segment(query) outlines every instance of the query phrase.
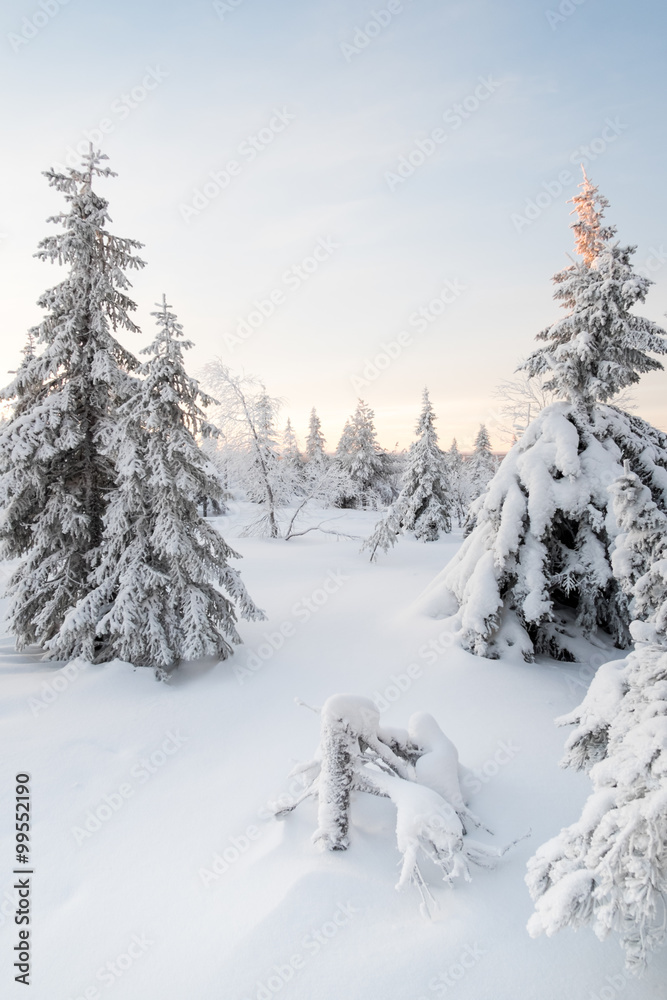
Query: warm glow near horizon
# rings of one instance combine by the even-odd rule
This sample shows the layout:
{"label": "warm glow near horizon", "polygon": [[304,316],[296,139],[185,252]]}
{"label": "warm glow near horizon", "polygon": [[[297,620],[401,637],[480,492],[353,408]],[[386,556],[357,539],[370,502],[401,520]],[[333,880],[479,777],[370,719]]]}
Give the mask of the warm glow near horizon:
{"label": "warm glow near horizon", "polygon": [[[143,241],[147,268],[131,277],[141,337],[120,337],[135,352],[152,336],[152,307],[164,291],[195,345],[188,364],[195,375],[215,354],[234,369],[256,374],[285,404],[280,420],[291,418],[302,441],[312,405],[317,407],[331,449],[361,395],[375,411],[379,441],[388,448],[409,446],[425,384],[431,392],[442,446],[469,450],[481,423],[487,424],[494,447],[503,450],[495,388],[534,347],[534,336],[560,316],[550,280],[574,252],[570,199],[578,192],[581,165],[611,203],[606,215],[623,242],[637,244],[636,265],[656,281],[639,313],[661,323],[667,310],[666,201],[660,80],[661,38],[618,0],[606,5],[605,59],[590,59],[599,42],[600,13],[583,4],[556,21],[525,0],[501,7],[487,1],[445,6],[435,0],[399,4],[400,9],[365,45],[353,43],[371,15],[361,0],[274,3],[246,0],[231,5],[163,3],[65,5],[40,28],[23,39],[24,2],[10,0],[1,16],[8,48],[0,72],[13,99],[4,109],[0,243],[1,372],[16,368],[28,328],[41,318],[35,299],[58,280],[57,271],[33,259],[37,244],[53,227],[44,221],[64,204],[39,173],[53,163],[68,164],[90,139],[99,144],[119,177],[99,184],[110,203],[113,233]],[[636,391],[636,412],[667,431],[667,374],[645,376]],[[624,45],[631,21],[635,47]],[[624,73],[614,70],[622,53]]]}

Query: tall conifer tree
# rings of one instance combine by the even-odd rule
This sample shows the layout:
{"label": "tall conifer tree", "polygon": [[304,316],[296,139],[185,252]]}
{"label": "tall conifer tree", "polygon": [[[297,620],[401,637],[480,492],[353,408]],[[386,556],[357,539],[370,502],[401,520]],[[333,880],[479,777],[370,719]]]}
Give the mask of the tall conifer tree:
{"label": "tall conifer tree", "polygon": [[667,435],[608,403],[616,394],[639,380],[641,373],[663,368],[654,354],[667,354],[667,333],[654,323],[629,311],[643,300],[651,281],[633,270],[631,258],[635,248],[607,242],[614,231],[601,222],[606,201],[598,197],[596,188],[585,178],[576,205],[575,242],[583,257],[555,276],[555,297],[567,310],[567,315],[538,336],[547,343],[532,354],[523,367],[531,375],[549,375],[543,386],[561,399],[543,409],[506,456],[475,511],[474,527],[460,550],[425,597],[425,609],[440,615],[457,603],[459,609],[454,621],[465,647],[481,655],[497,657],[504,646],[519,648],[529,660],[537,651],[572,660],[578,635],[591,636],[599,626],[608,632],[620,648],[630,642],[627,598],[612,571],[611,555],[616,529],[606,486],[620,475],[626,459],[663,511],[667,508]]}
{"label": "tall conifer tree", "polygon": [[117,409],[132,391],[130,373],[137,361],[114,337],[115,330],[137,331],[130,314],[136,306],[126,293],[130,283],[124,272],[144,266],[135,253],[142,245],[134,240],[116,237],[108,230],[108,202],[93,189],[97,179],[115,175],[100,163],[107,157],[90,149],[80,170],[72,168],[65,174],[50,170],[46,174],[49,184],[64,196],[68,210],[49,219],[64,229],[40,242],[37,258],[68,267],[67,277],[37,300],[47,315],[32,332],[41,351],[27,358],[4,396],[16,399],[16,411],[0,436],[2,475],[0,500],[7,514],[0,529],[4,557],[23,557],[7,588],[11,599],[9,621],[19,649],[31,643],[45,644],[57,634],[68,611],[89,591],[91,575],[97,567],[107,500],[115,482],[112,446]]}
{"label": "tall conifer tree", "polygon": [[101,547],[102,557],[94,576],[95,587],[68,616],[58,636],[49,643],[51,655],[64,659],[80,655],[93,662],[104,662],[117,657],[141,666],[153,666],[159,675],[183,659],[196,659],[209,654],[225,659],[232,651],[230,643],[240,642],[235,626],[237,605],[243,618],[264,618],[249,597],[237,571],[228,565],[231,558],[239,558],[198,510],[198,498],[203,495],[220,500],[222,491],[217,473],[198,446],[194,436],[212,432],[201,408],[213,402],[184,370],[183,351],[191,347],[164,297],[155,316],[159,330],[152,344],[143,351],[151,357],[137,371],[141,377],[131,398],[119,409],[117,431],[118,481],[106,514]]}

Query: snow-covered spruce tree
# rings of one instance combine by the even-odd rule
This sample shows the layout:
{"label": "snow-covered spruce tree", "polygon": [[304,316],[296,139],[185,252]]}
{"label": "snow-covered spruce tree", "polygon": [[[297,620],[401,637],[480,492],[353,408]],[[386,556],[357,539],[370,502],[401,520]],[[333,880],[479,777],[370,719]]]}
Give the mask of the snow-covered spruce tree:
{"label": "snow-covered spruce tree", "polygon": [[577,205],[577,246],[585,251],[584,259],[556,275],[556,296],[569,313],[539,336],[548,343],[532,354],[524,366],[530,374],[549,373],[544,386],[563,399],[544,408],[503,460],[476,515],[475,526],[456,557],[426,593],[424,606],[432,614],[457,613],[454,621],[466,649],[495,658],[504,645],[517,645],[528,660],[538,651],[563,659],[573,658],[572,636],[592,634],[598,626],[608,632],[620,648],[629,644],[627,600],[611,569],[610,553],[617,530],[606,487],[621,475],[626,459],[663,510],[667,507],[667,436],[640,419],[607,404],[616,393],[639,380],[640,373],[663,367],[650,353],[667,353],[666,333],[654,323],[629,312],[636,303],[643,302],[650,280],[634,272],[630,258],[634,249],[604,242],[611,232],[601,226],[601,203],[587,178]]}
{"label": "snow-covered spruce tree", "polygon": [[198,446],[194,436],[213,432],[201,410],[212,402],[184,370],[183,351],[191,347],[164,296],[155,315],[159,333],[143,353],[151,356],[137,371],[141,377],[132,396],[119,408],[116,434],[117,484],[105,515],[99,563],[94,574],[95,588],[69,613],[58,635],[47,643],[51,655],[62,660],[80,656],[91,662],[105,662],[115,658],[154,668],[159,676],[182,660],[212,655],[225,659],[240,640],[236,628],[236,607],[243,618],[260,619],[264,617],[249,597],[237,571],[228,562],[238,556],[197,510],[200,496],[219,498],[222,493],[216,472]]}
{"label": "snow-covered spruce tree", "polygon": [[355,433],[353,421],[350,417],[345,423],[334,456],[335,464],[348,475],[349,487],[339,499],[338,503],[340,507],[347,508],[356,507],[360,501],[359,488],[358,483],[350,476],[350,471],[355,444]]}
{"label": "snow-covered spruce tree", "polygon": [[616,520],[621,531],[613,555],[614,573],[629,596],[635,649],[626,659],[601,665],[581,706],[557,721],[562,725],[574,725],[562,765],[589,771],[594,790],[577,821],[540,848],[529,863],[526,881],[537,908],[528,925],[532,936],[545,932],[549,935],[564,927],[591,926],[601,939],[611,931],[619,933],[628,969],[641,973],[654,949],[667,943],[667,809],[667,517],[651,499],[650,492],[633,473],[626,473],[611,489]]}
{"label": "snow-covered spruce tree", "polygon": [[135,359],[116,341],[111,330],[137,330],[129,315],[136,306],[125,293],[130,284],[124,272],[144,266],[135,253],[140,243],[112,235],[107,228],[109,203],[93,190],[94,179],[115,176],[99,163],[107,157],[90,149],[80,170],[46,172],[47,182],[64,196],[69,210],[50,218],[65,230],[40,242],[37,258],[67,266],[69,275],[37,301],[48,313],[33,333],[42,352],[26,360],[6,394],[14,397],[18,405],[14,415],[3,430],[0,445],[2,476],[0,503],[6,512],[0,530],[3,557],[23,557],[7,589],[11,598],[9,623],[19,649],[31,643],[45,644],[57,634],[68,611],[91,589],[90,578],[97,566],[107,500],[114,483],[113,441],[116,409],[129,395]]}
{"label": "snow-covered spruce tree", "polygon": [[598,189],[588,178],[582,164],[583,181],[580,185],[581,193],[574,195],[570,202],[575,206],[572,213],[577,215],[577,220],[572,226],[575,237],[575,250],[583,259],[584,264],[589,267],[593,265],[594,261],[605,248],[605,243],[611,240],[616,232],[616,227],[602,224],[605,209],[609,207],[609,201],[604,195],[600,195]]}
{"label": "snow-covered spruce tree", "polygon": [[379,550],[387,551],[396,541],[400,532],[412,531],[417,539],[424,541],[434,541],[442,534],[450,531],[454,509],[444,456],[438,445],[438,439],[434,424],[435,415],[426,388],[422,400],[422,410],[416,427],[417,441],[411,444],[399,494],[361,549],[369,549],[371,561],[375,559]]}
{"label": "snow-covered spruce tree", "polygon": [[253,402],[253,421],[255,430],[257,446],[251,465],[255,467],[256,477],[250,477],[246,487],[248,498],[256,502],[263,502],[265,490],[264,475],[275,479],[281,456],[275,424],[278,408],[275,401],[270,398],[266,391],[263,387]]}
{"label": "snow-covered spruce tree", "polygon": [[[0,471],[3,495],[10,499],[4,511],[0,529],[4,557],[9,559],[21,557],[32,545],[32,525],[39,516],[44,503],[43,478],[41,468],[36,464],[19,461],[24,445],[19,428],[20,419],[24,413],[30,414],[44,394],[43,381],[35,375],[32,363],[35,356],[35,339],[31,330],[23,351],[23,358],[13,383],[0,393],[0,400],[10,402],[11,419],[15,428],[14,433],[5,433],[9,428],[9,421],[5,419],[0,427]],[[25,429],[32,429],[32,421],[28,420]]]}
{"label": "snow-covered spruce tree", "polygon": [[220,516],[228,511],[227,502],[230,498],[227,488],[227,471],[224,454],[219,447],[219,434],[215,428],[212,432],[201,438],[198,442],[200,449],[215,470],[217,477],[217,487],[215,496],[200,496],[199,500],[203,516]]}
{"label": "snow-covered spruce tree", "polygon": [[463,487],[462,492],[467,503],[467,508],[464,520],[464,537],[468,536],[474,527],[483,496],[498,467],[498,462],[492,452],[489,436],[485,426],[480,424],[480,429],[474,443],[474,450],[470,457],[464,462],[462,471]]}
{"label": "snow-covered spruce tree", "polygon": [[295,473],[300,474],[303,466],[303,458],[299,449],[297,439],[291,423],[291,420],[288,418],[283,436],[283,440],[281,457],[283,462],[287,463]]}
{"label": "snow-covered spruce tree", "polygon": [[665,331],[652,321],[632,314],[630,310],[635,304],[644,302],[651,280],[635,272],[630,260],[637,247],[608,243],[616,228],[603,226],[601,221],[604,209],[608,204],[584,174],[582,194],[574,199],[578,220],[574,224],[576,249],[584,258],[555,275],[556,288],[554,296],[568,312],[566,316],[538,335],[548,345],[535,350],[521,367],[530,375],[548,375],[544,388],[568,400],[577,411],[588,416],[598,404],[607,402],[627,387],[638,382],[642,373],[662,369],[662,364],[649,353],[667,354]]}
{"label": "snow-covered spruce tree", "polygon": [[445,454],[445,458],[456,519],[459,526],[463,526],[470,505],[469,486],[464,471],[464,460],[458,448],[456,439],[453,439],[451,447]]}
{"label": "snow-covered spruce tree", "polygon": [[309,430],[306,442],[306,459],[309,463],[310,461],[323,462],[326,460],[326,454],[324,450],[325,440],[321,430],[321,423],[314,406],[311,411],[309,422]]}
{"label": "snow-covered spruce tree", "polygon": [[346,423],[336,451],[336,458],[355,485],[355,492],[353,496],[344,498],[341,506],[360,506],[375,509],[391,501],[393,493],[390,481],[391,474],[389,457],[380,447],[377,442],[373,410],[360,398],[354,414]]}
{"label": "snow-covered spruce tree", "polygon": [[484,425],[480,425],[480,429],[475,439],[473,453],[464,464],[464,470],[469,486],[469,495],[472,502],[485,492],[498,467],[497,460],[493,454],[487,429]]}

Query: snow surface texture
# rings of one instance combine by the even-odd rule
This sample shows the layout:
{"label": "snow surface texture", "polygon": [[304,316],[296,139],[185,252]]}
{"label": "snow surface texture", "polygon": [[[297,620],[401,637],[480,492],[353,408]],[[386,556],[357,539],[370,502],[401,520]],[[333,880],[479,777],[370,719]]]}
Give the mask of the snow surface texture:
{"label": "snow surface texture", "polygon": [[610,406],[598,406],[591,416],[582,415],[571,403],[557,402],[542,411],[505,458],[478,507],[476,525],[459,552],[421,597],[419,608],[433,617],[450,617],[450,626],[468,650],[493,659],[514,645],[528,661],[541,651],[566,660],[573,656],[574,626],[590,636],[601,626],[623,647],[629,644],[627,602],[613,575],[608,552],[618,531],[607,487],[624,473],[622,463],[626,458],[663,510],[667,505],[667,436],[640,419]]}
{"label": "snow surface texture", "polygon": [[[500,667],[449,645],[441,622],[405,615],[406,600],[417,595],[460,545],[460,533],[426,545],[407,536],[384,564],[372,565],[358,553],[358,543],[313,533],[288,543],[238,537],[252,508],[230,504],[230,514],[214,522],[243,555],[244,582],[271,619],[238,626],[245,643],[224,663],[183,664],[169,684],[156,684],[151,672],[119,663],[88,667],[43,662],[33,652],[15,653],[9,636],[2,639],[0,666],[3,696],[0,747],[3,789],[9,790],[18,771],[31,772],[34,798],[35,936],[34,986],[13,984],[13,811],[6,797],[0,810],[0,972],[3,1000],[74,1000],[95,987],[101,1000],[256,1000],[261,994],[292,1000],[432,1000],[443,995],[458,1000],[588,1000],[608,997],[609,979],[621,983],[620,1000],[664,1000],[665,955],[660,952],[640,983],[625,974],[619,946],[582,931],[531,940],[524,928],[533,908],[523,880],[527,858],[556,831],[577,819],[590,788],[587,776],[558,768],[564,736],[552,721],[580,703],[602,651],[581,643],[581,663],[537,670],[509,655]],[[441,723],[470,769],[461,786],[476,813],[493,819],[494,841],[503,844],[532,825],[534,837],[517,845],[493,872],[476,871],[472,882],[446,888],[429,861],[423,866],[441,913],[430,922],[420,916],[412,894],[394,892],[400,858],[395,841],[396,808],[383,796],[359,795],[354,803],[348,852],[314,851],[309,841],[317,823],[317,802],[308,799],[283,823],[275,823],[266,804],[279,787],[292,797],[300,786],[282,782],[292,760],[309,759],[317,720],[292,699],[322,705],[333,688],[363,693],[379,706],[382,729],[397,727],[424,707]],[[378,514],[349,510],[342,523],[351,534],[366,536]],[[127,952],[134,934],[149,944],[118,976],[106,968]],[[313,521],[340,512],[316,512]]]}

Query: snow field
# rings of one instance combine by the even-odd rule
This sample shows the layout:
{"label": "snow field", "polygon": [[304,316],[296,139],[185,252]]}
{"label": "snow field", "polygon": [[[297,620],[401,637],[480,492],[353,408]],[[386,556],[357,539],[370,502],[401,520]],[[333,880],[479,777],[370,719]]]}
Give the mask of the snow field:
{"label": "snow field", "polygon": [[[519,657],[487,662],[446,644],[442,622],[406,610],[456,550],[460,534],[426,545],[407,537],[376,566],[358,553],[359,544],[313,533],[289,542],[239,538],[246,506],[215,522],[244,559],[236,566],[268,621],[240,624],[245,643],[230,661],[186,663],[167,685],[121,662],[79,669],[42,662],[33,653],[16,654],[8,637],[1,640],[0,669],[5,697],[1,727],[3,787],[9,788],[18,770],[31,773],[34,803],[34,987],[35,1000],[266,1000],[277,996],[292,1000],[418,1000],[443,996],[466,1000],[609,1000],[608,989],[624,1000],[664,997],[665,955],[658,954],[644,979],[626,981],[621,951],[613,940],[600,944],[589,931],[531,940],[524,928],[533,908],[523,881],[526,861],[538,846],[577,818],[590,788],[587,777],[559,769],[565,735],[552,721],[581,702],[580,665],[525,664]],[[269,818],[270,803],[298,791],[288,773],[296,762],[310,760],[319,738],[319,718],[294,703],[295,696],[316,707],[339,690],[382,699],[381,724],[403,728],[418,710],[433,714],[471,772],[466,787],[472,809],[495,833],[477,838],[501,846],[532,829],[532,835],[501,859],[495,872],[473,869],[473,882],[443,887],[434,866],[422,866],[440,908],[435,920],[423,920],[416,889],[395,892],[401,859],[395,841],[395,809],[388,800],[354,794],[349,851],[321,854],[310,840],[317,826],[316,802],[305,801],[282,822]],[[0,959],[4,983],[16,932],[11,919],[12,832],[8,805],[1,814]],[[366,536],[375,524],[377,512],[347,511],[338,523],[345,532]],[[58,695],[36,713],[30,705],[48,689]],[[258,656],[262,668],[237,673]],[[328,593],[323,582],[337,578],[342,585]],[[23,996],[13,983],[4,996]]]}

